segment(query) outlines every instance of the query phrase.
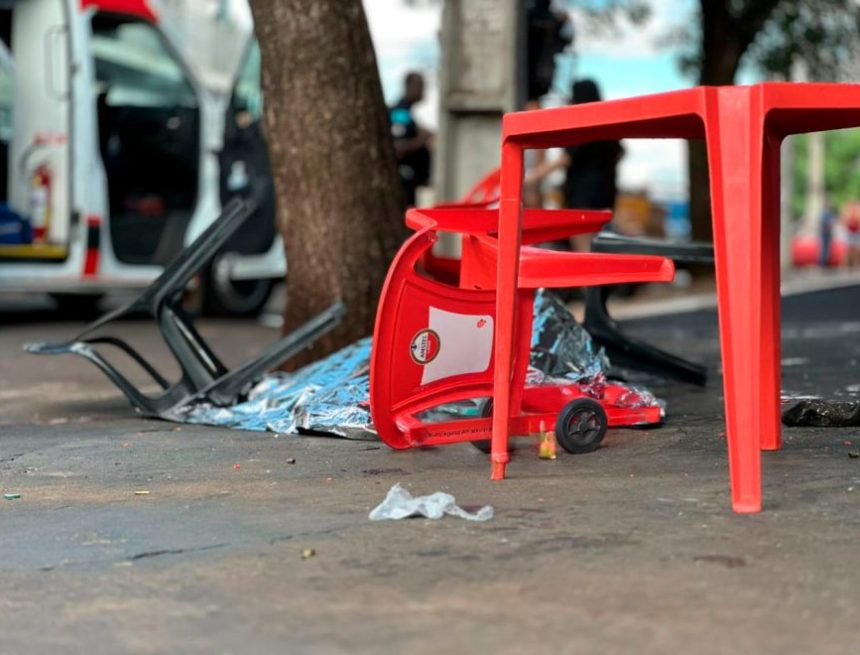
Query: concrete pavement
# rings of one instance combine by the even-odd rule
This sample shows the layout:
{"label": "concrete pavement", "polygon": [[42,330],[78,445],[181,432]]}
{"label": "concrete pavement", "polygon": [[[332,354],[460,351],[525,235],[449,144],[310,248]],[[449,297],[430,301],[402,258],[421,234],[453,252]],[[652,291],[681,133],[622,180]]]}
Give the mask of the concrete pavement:
{"label": "concrete pavement", "polygon": [[[730,513],[719,384],[702,390],[673,384],[654,388],[669,401],[669,419],[660,430],[613,430],[599,452],[545,462],[524,446],[517,451],[506,482],[490,483],[487,459],[467,445],[398,453],[376,443],[250,433],[137,419],[109,381],[83,360],[38,358],[19,352],[22,341],[68,336],[75,326],[53,322],[45,310],[0,314],[0,487],[23,494],[20,500],[0,501],[0,653],[410,653],[777,652],[854,653],[857,649],[860,578],[856,558],[860,521],[860,460],[848,455],[860,449],[860,429],[786,429],[784,450],[764,456],[765,512],[743,517]],[[860,349],[859,287],[793,297],[785,302],[784,387],[791,392],[853,397]],[[370,523],[366,514],[398,480],[415,493],[449,491],[464,505],[494,504],[497,517],[481,525],[454,519]],[[718,349],[713,311],[632,321],[636,334],[717,367]],[[228,360],[238,361],[276,335],[272,330],[244,322],[208,322],[202,328]],[[153,347],[152,333],[136,321],[121,326],[135,342]],[[317,555],[302,560],[306,547]]]}

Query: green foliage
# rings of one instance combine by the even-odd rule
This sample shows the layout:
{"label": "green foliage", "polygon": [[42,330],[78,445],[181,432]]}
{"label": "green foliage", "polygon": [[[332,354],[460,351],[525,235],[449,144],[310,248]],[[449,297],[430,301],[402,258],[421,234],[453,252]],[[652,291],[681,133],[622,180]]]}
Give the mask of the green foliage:
{"label": "green foliage", "polygon": [[748,62],[768,77],[779,77],[790,80],[793,76],[793,62],[802,62],[809,80],[843,80],[855,78],[860,59],[860,4],[852,0],[781,0],[748,52]]}
{"label": "green foliage", "polygon": [[[860,129],[850,129],[825,132],[825,186],[827,198],[838,208],[848,201],[860,200]],[[808,135],[794,137],[794,158],[793,175],[794,189],[792,201],[793,214],[796,218],[802,216],[805,210],[806,188],[809,168],[808,147]]]}
{"label": "green foliage", "polygon": [[578,9],[586,22],[586,25],[575,25],[576,30],[596,30],[601,31],[612,30],[620,19],[635,24],[640,24],[648,20],[651,14],[651,6],[645,0],[564,0],[561,4],[570,9]]}
{"label": "green foliage", "polygon": [[[728,24],[733,37],[739,40],[743,55],[742,64],[769,79],[791,79],[796,71],[795,62],[800,62],[808,80],[843,80],[856,79],[860,61],[860,4],[855,0],[700,0],[691,17],[673,28],[664,39],[665,44],[679,48],[679,66],[684,73],[697,77],[706,54],[703,50],[703,30],[707,19],[713,27],[719,23]],[[709,41],[714,49],[722,48],[725,44],[719,39]]]}

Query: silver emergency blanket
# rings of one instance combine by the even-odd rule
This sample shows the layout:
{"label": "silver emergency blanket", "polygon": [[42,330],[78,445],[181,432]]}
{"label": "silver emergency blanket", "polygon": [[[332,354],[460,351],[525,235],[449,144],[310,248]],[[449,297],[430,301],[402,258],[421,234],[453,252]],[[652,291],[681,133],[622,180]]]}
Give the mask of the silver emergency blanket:
{"label": "silver emergency blanket", "polygon": [[320,432],[355,439],[377,439],[376,434],[372,427],[369,409],[369,380],[370,338],[365,338],[323,359],[313,363],[291,374],[282,372],[270,373],[254,386],[245,401],[229,407],[216,407],[206,404],[191,406],[172,418],[176,421],[230,427],[248,430],[295,434]]}
{"label": "silver emergency blanket", "polygon": [[[206,403],[187,407],[169,418],[181,422],[230,427],[240,429],[295,434],[323,433],[354,439],[376,439],[369,411],[369,367],[371,340],[366,338],[296,372],[269,374],[253,387],[245,401],[229,407],[215,407]],[[550,293],[539,291],[535,298],[530,364],[536,371],[529,372],[548,378],[559,378],[563,383],[604,384],[609,362],[602,348],[597,348],[586,331],[579,325],[561,301]],[[476,415],[479,404],[467,402],[435,409],[432,413],[439,421],[446,417]],[[652,396],[640,396],[638,390],[632,390],[631,402],[651,403]]]}
{"label": "silver emergency blanket", "polygon": [[576,382],[598,378],[609,369],[609,361],[603,349],[596,347],[589,334],[574,318],[560,299],[552,293],[540,289],[535,296],[530,365],[548,376]]}

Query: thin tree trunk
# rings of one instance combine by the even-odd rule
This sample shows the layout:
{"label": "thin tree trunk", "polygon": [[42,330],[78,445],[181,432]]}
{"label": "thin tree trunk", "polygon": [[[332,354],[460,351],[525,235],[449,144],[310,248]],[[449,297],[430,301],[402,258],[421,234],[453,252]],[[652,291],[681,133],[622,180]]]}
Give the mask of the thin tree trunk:
{"label": "thin tree trunk", "polygon": [[[732,35],[732,26],[727,14],[703,20],[703,57],[699,81],[700,85],[728,85],[733,83],[741,57],[740,45]],[[690,141],[688,153],[688,169],[690,189],[690,201],[691,233],[694,240],[710,242],[713,238],[710,203],[709,166],[706,147],[704,141]]]}
{"label": "thin tree trunk", "polygon": [[265,120],[277,198],[279,229],[284,239],[288,260],[285,331],[291,330],[339,298],[347,305],[348,316],[337,330],[291,364],[295,366],[320,357],[372,332],[378,295],[389,263],[404,238],[402,198],[375,56],[361,0],[252,0],[251,4],[262,53]]}
{"label": "thin tree trunk", "polygon": [[[782,0],[748,0],[744,3],[731,2],[727,0],[699,0],[702,19],[701,66],[699,73],[699,85],[721,86],[734,83],[742,57]],[[690,183],[690,218],[693,238],[702,241],[712,241],[710,183],[708,177],[708,157],[704,142],[691,141],[687,163]],[[737,5],[744,5],[742,11]]]}
{"label": "thin tree trunk", "polygon": [[[700,0],[701,20],[701,63],[699,84],[716,86],[733,84],[741,59],[781,0],[749,0],[743,4],[726,0]],[[713,241],[710,205],[710,194],[707,151],[703,142],[691,141],[689,145],[688,167],[690,190],[690,208],[692,235],[695,240]],[[743,11],[738,12],[737,4],[745,5]]]}
{"label": "thin tree trunk", "polygon": [[707,150],[703,141],[690,141],[688,145],[688,171],[690,187],[690,202],[691,236],[694,241],[712,242],[713,237],[710,202],[709,169],[707,154]]}

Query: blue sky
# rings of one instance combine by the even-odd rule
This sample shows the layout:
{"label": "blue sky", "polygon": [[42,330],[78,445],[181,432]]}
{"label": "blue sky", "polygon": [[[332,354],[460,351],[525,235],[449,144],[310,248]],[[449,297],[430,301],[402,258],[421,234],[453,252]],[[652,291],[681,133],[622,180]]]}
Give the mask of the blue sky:
{"label": "blue sky", "polygon": [[576,59],[575,70],[577,77],[592,77],[600,81],[607,99],[667,91],[689,86],[693,80],[682,75],[678,65],[679,47],[667,45],[667,38],[674,30],[688,25],[695,9],[695,0],[655,0],[649,4],[651,11],[648,20],[636,25],[620,19],[612,30],[596,29],[589,25],[582,12],[575,9],[571,12],[577,34],[575,45]]}
{"label": "blue sky", "polygon": [[681,75],[674,52],[662,52],[641,56],[609,57],[603,54],[593,54],[584,52],[578,55],[575,67],[579,77],[589,77],[600,80],[606,98],[621,97],[668,91],[690,86],[691,80]]}

